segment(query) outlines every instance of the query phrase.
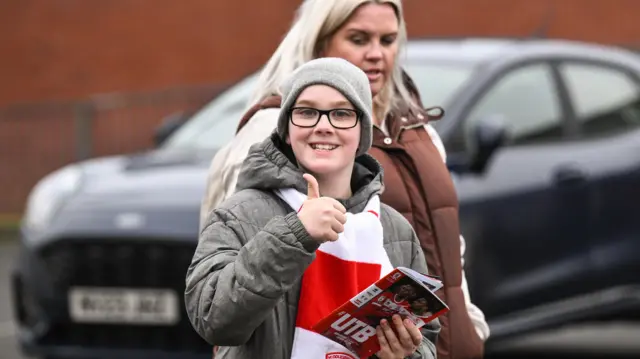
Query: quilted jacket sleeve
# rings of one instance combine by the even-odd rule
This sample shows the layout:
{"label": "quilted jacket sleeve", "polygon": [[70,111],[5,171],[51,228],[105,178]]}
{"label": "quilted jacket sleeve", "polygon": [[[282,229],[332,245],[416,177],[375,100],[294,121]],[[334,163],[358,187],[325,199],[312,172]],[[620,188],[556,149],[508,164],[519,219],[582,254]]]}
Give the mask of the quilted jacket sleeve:
{"label": "quilted jacket sleeve", "polygon": [[257,234],[251,238],[244,238],[246,227],[250,225],[229,211],[222,209],[217,209],[211,212],[207,224],[201,233],[198,245],[191,264],[187,272],[185,298],[188,317],[196,331],[211,344],[223,346],[238,346],[247,342],[255,330],[265,319],[283,295],[293,287],[315,256],[318,245],[308,234],[295,213],[273,217],[262,230],[253,230]]}

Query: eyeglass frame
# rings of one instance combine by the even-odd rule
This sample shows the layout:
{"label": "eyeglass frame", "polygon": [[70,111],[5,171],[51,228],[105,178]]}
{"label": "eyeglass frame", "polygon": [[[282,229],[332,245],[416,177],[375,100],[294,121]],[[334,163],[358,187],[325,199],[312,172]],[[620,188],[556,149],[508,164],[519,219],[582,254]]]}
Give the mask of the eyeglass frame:
{"label": "eyeglass frame", "polygon": [[[293,107],[289,109],[289,120],[294,126],[302,128],[311,128],[315,127],[319,123],[321,118],[325,115],[329,123],[333,128],[338,129],[350,129],[356,127],[359,122],[361,121],[363,114],[362,112],[356,109],[350,108],[335,108],[327,110],[323,110],[312,107],[304,106],[298,107]],[[330,113],[339,110],[353,111],[356,115],[356,120],[353,126],[347,127],[336,127],[332,122],[330,117]],[[318,117],[316,121],[313,125],[305,126],[301,126],[294,123],[293,118],[293,111],[298,109],[305,109],[314,110],[319,113]]]}

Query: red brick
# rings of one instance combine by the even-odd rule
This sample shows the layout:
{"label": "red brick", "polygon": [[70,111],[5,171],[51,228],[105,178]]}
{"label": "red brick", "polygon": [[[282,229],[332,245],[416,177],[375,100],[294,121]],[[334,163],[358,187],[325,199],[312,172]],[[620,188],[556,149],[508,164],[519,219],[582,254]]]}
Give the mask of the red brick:
{"label": "red brick", "polygon": [[[261,66],[276,47],[292,20],[294,10],[302,0],[259,0],[247,1],[191,0],[187,2],[171,0],[49,1],[27,0],[4,0],[0,14],[0,110],[0,188],[5,189],[0,197],[0,212],[22,212],[27,193],[36,181],[47,173],[76,159],[74,110],[78,104],[86,103],[99,107],[92,123],[92,156],[111,155],[150,148],[153,131],[163,117],[181,109],[193,110],[214,96],[220,84],[231,84]],[[553,15],[547,36],[622,45],[640,45],[640,31],[637,24],[640,11],[640,0],[404,0],[410,37],[494,36],[525,37],[533,34],[553,8]],[[105,92],[113,95],[94,97]]]}

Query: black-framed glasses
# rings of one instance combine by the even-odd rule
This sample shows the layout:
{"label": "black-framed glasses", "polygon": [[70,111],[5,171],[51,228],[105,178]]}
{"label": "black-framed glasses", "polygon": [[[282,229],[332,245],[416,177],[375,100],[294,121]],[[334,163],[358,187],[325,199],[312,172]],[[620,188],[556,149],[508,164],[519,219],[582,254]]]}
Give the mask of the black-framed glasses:
{"label": "black-framed glasses", "polygon": [[331,125],[337,129],[348,129],[356,126],[361,115],[358,111],[353,109],[339,108],[324,110],[308,107],[295,107],[290,110],[290,119],[293,125],[304,128],[310,128],[315,126],[319,123],[320,119],[323,115],[326,115]]}

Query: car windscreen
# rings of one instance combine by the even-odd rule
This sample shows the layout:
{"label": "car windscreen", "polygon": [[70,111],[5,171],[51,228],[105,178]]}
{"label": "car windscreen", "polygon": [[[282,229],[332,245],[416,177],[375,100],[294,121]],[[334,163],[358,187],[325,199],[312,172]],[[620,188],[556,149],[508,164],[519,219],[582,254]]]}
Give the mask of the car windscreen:
{"label": "car windscreen", "polygon": [[162,147],[166,149],[183,149],[187,148],[206,149],[219,149],[233,138],[238,124],[242,116],[247,109],[248,102],[257,81],[257,76],[254,74],[224,92],[200,110],[172,135],[167,140]]}

